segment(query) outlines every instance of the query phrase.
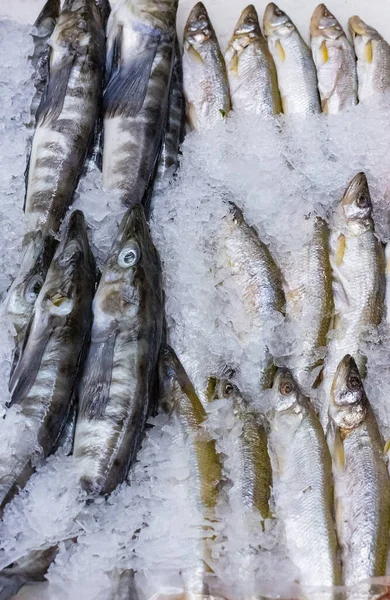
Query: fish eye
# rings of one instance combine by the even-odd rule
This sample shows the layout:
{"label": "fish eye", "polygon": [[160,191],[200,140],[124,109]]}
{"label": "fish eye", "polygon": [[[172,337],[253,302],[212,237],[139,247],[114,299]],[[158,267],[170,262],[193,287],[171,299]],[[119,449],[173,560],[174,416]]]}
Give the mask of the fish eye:
{"label": "fish eye", "polygon": [[279,8],[275,8],[275,15],[279,17],[280,17],[284,15],[283,10],[282,12]]}
{"label": "fish eye", "polygon": [[294,386],[292,382],[286,382],[281,384],[279,389],[281,394],[287,396],[285,395],[290,395],[293,391],[294,390]]}
{"label": "fish eye", "polygon": [[354,391],[360,388],[361,387],[361,383],[359,378],[356,376],[352,376],[348,379],[347,383],[347,387],[352,391]]}
{"label": "fish eye", "polygon": [[37,276],[32,277],[27,286],[25,292],[25,298],[28,303],[33,304],[36,300],[41,290],[43,283],[43,279],[39,275],[35,275]]}
{"label": "fish eye", "polygon": [[121,251],[118,257],[117,261],[119,266],[123,268],[128,268],[138,263],[141,254],[139,246],[135,241],[133,244],[128,246]]}
{"label": "fish eye", "polygon": [[207,18],[205,14],[203,13],[201,13],[198,18],[199,18],[199,20],[203,21],[207,20]]}
{"label": "fish eye", "polygon": [[223,392],[224,394],[224,396],[230,396],[233,392],[234,388],[232,384],[229,382],[225,384]]}
{"label": "fish eye", "polygon": [[356,200],[356,203],[359,208],[365,208],[369,206],[370,205],[370,201],[368,196],[367,195],[363,193],[364,194],[359,195]]}

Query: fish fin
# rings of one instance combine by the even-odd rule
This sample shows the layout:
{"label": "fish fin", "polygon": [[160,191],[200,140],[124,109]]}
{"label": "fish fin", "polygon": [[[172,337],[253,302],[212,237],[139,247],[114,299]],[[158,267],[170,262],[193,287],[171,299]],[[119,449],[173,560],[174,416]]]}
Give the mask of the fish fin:
{"label": "fish fin", "polygon": [[105,115],[111,118],[118,116],[128,117],[136,115],[142,107],[146,94],[152,66],[158,45],[158,40],[156,37],[148,47],[137,55],[128,60],[112,75],[105,92],[104,97],[104,105]]}
{"label": "fish fin", "polygon": [[278,39],[276,42],[275,46],[277,54],[280,60],[283,62],[285,61],[286,57],[285,51],[280,40]]}
{"label": "fish fin", "polygon": [[115,344],[117,334],[116,331],[111,331],[104,340],[96,342],[92,341],[90,347],[81,387],[80,396],[79,419],[85,419],[90,420],[99,419],[104,413],[109,397],[111,383],[112,367]]}
{"label": "fish fin", "polygon": [[344,469],[345,461],[345,455],[343,441],[338,428],[334,426],[333,435],[333,456],[335,464],[338,469]]}
{"label": "fish fin", "polygon": [[343,262],[344,257],[346,248],[346,239],[344,235],[340,234],[336,242],[335,257],[335,262],[337,266],[340,266]]}
{"label": "fish fin", "polygon": [[67,89],[69,79],[72,68],[77,58],[78,54],[74,52],[66,55],[67,56],[54,65],[50,65],[46,86],[36,115],[36,126],[45,124],[47,126],[56,121],[60,115],[62,110]]}
{"label": "fish fin", "polygon": [[326,44],[326,40],[324,40],[321,45],[320,48],[320,55],[322,62],[322,64],[325,64],[329,59],[328,49]]}
{"label": "fish fin", "polygon": [[203,63],[204,61],[202,57],[195,49],[191,44],[188,48],[188,53],[196,62]]}
{"label": "fish fin", "polygon": [[122,25],[118,25],[118,29],[111,47],[107,48],[105,68],[105,87],[107,87],[113,73],[119,69],[121,53],[121,42],[123,27]]}
{"label": "fish fin", "polygon": [[322,101],[322,111],[324,114],[328,114],[329,110],[329,105],[328,107],[329,100],[328,98],[324,98]]}
{"label": "fish fin", "polygon": [[366,44],[364,50],[364,57],[367,63],[370,64],[372,63],[373,59],[373,47],[372,40],[369,40]]}
{"label": "fish fin", "polygon": [[324,367],[322,367],[315,380],[312,386],[313,389],[318,389],[322,383],[324,379]]}
{"label": "fish fin", "polygon": [[390,437],[386,442],[384,448],[384,454],[387,454],[389,452],[390,448]]}
{"label": "fish fin", "polygon": [[238,66],[239,62],[238,59],[238,55],[236,51],[230,61],[230,71],[234,73],[236,75],[238,75]]}

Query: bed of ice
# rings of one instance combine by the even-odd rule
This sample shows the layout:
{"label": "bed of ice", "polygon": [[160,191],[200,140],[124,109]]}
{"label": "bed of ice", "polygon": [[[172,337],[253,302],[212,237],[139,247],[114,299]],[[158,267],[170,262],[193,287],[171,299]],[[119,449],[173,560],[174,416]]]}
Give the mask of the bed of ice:
{"label": "bed of ice", "polygon": [[[340,116],[318,116],[307,119],[281,118],[278,127],[255,117],[234,114],[210,132],[186,136],[181,167],[176,182],[156,198],[151,230],[162,259],[170,340],[202,397],[207,376],[219,373],[227,365],[236,369],[239,386],[263,409],[267,408],[267,395],[261,396],[256,387],[260,336],[264,331],[243,312],[240,291],[232,282],[219,253],[225,207],[222,199],[231,198],[242,208],[249,223],[255,225],[279,262],[288,285],[290,260],[298,260],[300,250],[310,234],[310,213],[328,217],[351,177],[361,169],[367,174],[374,204],[376,231],[384,243],[389,239],[390,151],[390,97],[360,106]],[[182,582],[178,571],[191,570],[203,523],[188,491],[188,451],[175,423],[162,414],[152,421],[128,484],[123,484],[109,499],[86,504],[84,493],[78,487],[75,460],[58,452],[39,468],[22,493],[7,507],[0,529],[0,568],[30,549],[64,540],[48,575],[49,584],[25,587],[17,598],[108,600],[113,569],[134,567],[142,599],[164,594],[180,594]],[[217,402],[210,405],[208,427],[224,460],[225,487],[217,510],[221,521],[214,524],[213,576],[210,590],[230,598],[249,598],[255,593],[287,593],[297,574],[284,552],[282,524],[275,520],[266,521],[264,531],[259,528],[258,516],[243,510],[234,489],[234,441],[241,431],[228,406]],[[42,0],[22,0],[0,7],[0,239],[3,255],[0,265],[0,299],[4,296],[21,260],[25,155],[30,101],[33,93],[27,56],[32,49],[27,21],[32,22],[41,8]],[[92,169],[81,180],[74,205],[85,210],[92,242],[99,264],[103,263],[122,212],[115,195],[102,192],[99,172]],[[368,340],[368,373],[366,388],[386,440],[390,435],[390,344],[385,325]],[[357,12],[390,39],[390,18],[384,23],[380,1],[369,4],[347,0],[341,5],[329,3],[344,25],[348,16]],[[245,1],[226,2],[216,0],[207,4],[223,47]],[[272,333],[272,349],[281,364],[296,351],[297,333],[280,324]],[[1,406],[5,403],[12,337],[3,318],[1,322],[0,372]],[[29,433],[22,431],[15,408],[8,419],[0,423],[0,446],[11,452],[16,439]],[[282,5],[306,34],[314,2],[286,0]],[[182,0],[179,12],[179,32],[192,4],[190,0]],[[78,543],[66,541],[78,535]]]}

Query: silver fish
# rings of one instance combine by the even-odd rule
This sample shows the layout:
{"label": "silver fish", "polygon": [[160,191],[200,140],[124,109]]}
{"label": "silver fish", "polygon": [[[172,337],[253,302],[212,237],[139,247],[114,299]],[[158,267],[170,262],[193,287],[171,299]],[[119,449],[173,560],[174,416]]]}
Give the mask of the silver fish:
{"label": "silver fish", "polygon": [[146,221],[143,207],[137,204],[125,214],[101,278],[93,303],[93,323],[90,348],[79,392],[80,407],[76,427],[74,454],[78,460],[81,484],[91,494],[110,493],[124,479],[136,455],[142,436],[145,423],[153,407],[154,383],[163,327],[163,302],[159,260]]}
{"label": "silver fish", "polygon": [[[95,285],[95,263],[89,246],[83,214],[79,210],[71,214],[68,226],[49,268],[45,282],[36,300],[21,357],[10,381],[11,400],[10,404],[19,406],[21,415],[40,450],[37,456],[31,456],[31,449],[20,439],[18,447],[0,460],[0,496],[1,508],[14,495],[19,487],[24,485],[32,471],[33,462],[42,456],[46,457],[52,452],[60,437],[68,417],[89,337],[92,320],[92,301]],[[5,427],[9,414],[5,418]]]}
{"label": "silver fish", "polygon": [[[384,443],[381,437],[376,420],[365,393],[359,372],[354,360],[350,355],[346,355],[339,364],[332,386],[330,404],[330,425],[328,440],[333,459],[333,471],[335,484],[336,520],[339,541],[342,549],[342,558],[344,585],[351,586],[375,576],[385,575],[389,541],[390,515],[390,482],[384,452]],[[361,594],[351,591],[347,598],[370,598],[368,592]]]}
{"label": "silver fish", "polygon": [[48,80],[36,116],[36,128],[29,161],[25,205],[29,231],[34,233],[38,228],[46,232],[57,231],[62,218],[71,202],[86,155],[92,140],[102,92],[105,45],[105,21],[107,14],[107,0],[66,0],[50,40],[51,45]]}
{"label": "silver fish", "polygon": [[264,15],[264,32],[267,39],[269,48],[275,62],[283,109],[284,114],[312,115],[321,111],[320,103],[317,86],[317,79],[316,70],[310,49],[304,41],[290,18],[275,4],[271,2],[267,5]]}
{"label": "silver fish", "polygon": [[347,108],[357,104],[357,79],[356,60],[354,50],[339,22],[323,3],[315,9],[311,20],[310,29],[312,53],[317,70],[318,82],[318,87],[321,99],[322,111],[328,114],[336,114]]}
{"label": "silver fish", "polygon": [[231,109],[231,104],[228,80],[225,63],[215,32],[206,9],[202,2],[198,2],[192,10],[188,18],[184,29],[183,52],[183,72],[184,92],[186,104],[186,117],[190,128],[197,130],[207,129],[222,121]]}
{"label": "silver fish", "polygon": [[120,190],[123,203],[128,207],[141,202],[147,187],[153,175],[160,148],[167,116],[170,83],[173,66],[176,36],[175,31],[175,23],[178,0],[119,0],[115,5],[108,21],[107,68],[109,79],[104,96],[104,139],[103,162],[103,182],[106,188]]}

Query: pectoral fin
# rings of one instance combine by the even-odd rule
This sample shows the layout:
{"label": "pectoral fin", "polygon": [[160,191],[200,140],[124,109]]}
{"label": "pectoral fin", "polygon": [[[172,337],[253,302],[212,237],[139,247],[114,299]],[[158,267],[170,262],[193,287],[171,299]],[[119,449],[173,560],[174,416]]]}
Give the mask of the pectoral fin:
{"label": "pectoral fin", "polygon": [[62,111],[71,71],[77,58],[78,54],[74,52],[67,55],[54,65],[50,64],[46,86],[37,112],[36,119],[37,126],[43,124],[47,126],[56,121],[59,117]]}

